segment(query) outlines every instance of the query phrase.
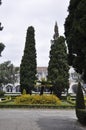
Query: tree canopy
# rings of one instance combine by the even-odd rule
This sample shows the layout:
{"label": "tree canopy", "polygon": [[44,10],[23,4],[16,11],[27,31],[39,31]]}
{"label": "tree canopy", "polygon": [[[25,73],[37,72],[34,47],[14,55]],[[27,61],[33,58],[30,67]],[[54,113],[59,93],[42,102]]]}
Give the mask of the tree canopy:
{"label": "tree canopy", "polygon": [[64,91],[66,87],[67,90],[68,88],[68,80],[69,76],[68,72],[69,68],[67,61],[67,51],[65,43],[65,38],[62,36],[57,35],[57,38],[55,37],[56,31],[54,35],[55,39],[53,41],[52,39],[50,54],[50,59],[48,69],[48,80],[50,80],[52,82],[53,86],[53,91],[58,95],[56,96],[61,96],[62,91]]}
{"label": "tree canopy", "polygon": [[[5,46],[3,43],[0,43],[0,57],[2,52],[4,50]],[[2,25],[1,27],[1,21],[0,24],[0,31],[4,30],[3,29]],[[1,0],[0,1],[0,6],[2,2],[1,1]]]}
{"label": "tree canopy", "polygon": [[34,29],[32,26],[28,27],[27,32],[25,45],[24,54],[22,58],[21,64],[20,67],[20,83],[21,91],[22,93],[24,88],[26,90],[26,94],[27,93],[31,94],[31,90],[33,89],[36,78],[36,67],[37,69],[36,64],[36,55],[35,42],[35,38]]}
{"label": "tree canopy", "polygon": [[0,43],[0,57],[2,52],[4,50],[5,46],[3,43]]}
{"label": "tree canopy", "polygon": [[68,10],[69,13],[66,19],[65,24],[65,34],[68,47],[69,53],[69,64],[73,66],[77,72],[81,74],[84,81],[86,84],[86,0],[70,0],[70,4]]}
{"label": "tree canopy", "polygon": [[12,61],[7,61],[1,64],[0,65],[0,84],[4,84],[4,85],[8,83],[14,84],[17,80],[16,74],[18,73],[19,69],[18,67],[14,67],[14,65],[10,62]]}

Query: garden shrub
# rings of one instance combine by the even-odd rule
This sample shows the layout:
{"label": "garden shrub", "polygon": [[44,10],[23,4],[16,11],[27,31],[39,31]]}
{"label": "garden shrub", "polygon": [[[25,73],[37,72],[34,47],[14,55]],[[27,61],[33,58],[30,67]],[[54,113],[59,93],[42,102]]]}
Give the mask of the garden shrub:
{"label": "garden shrub", "polygon": [[16,97],[15,102],[17,104],[60,104],[61,102],[59,98],[58,98],[54,95],[40,95],[42,96],[38,95],[21,95],[20,97]]}
{"label": "garden shrub", "polygon": [[81,85],[81,83],[79,82],[77,91],[76,100],[76,109],[85,109],[85,105],[83,93]]}
{"label": "garden shrub", "polygon": [[26,93],[26,90],[24,88],[23,90],[23,95],[27,94]]}
{"label": "garden shrub", "polygon": [[67,98],[67,102],[71,104],[74,104],[75,105],[76,100],[76,96],[68,95]]}
{"label": "garden shrub", "polygon": [[85,103],[83,93],[80,82],[78,85],[78,86],[76,98],[76,115],[79,121],[80,123],[81,121],[81,123],[86,125],[86,114]]}
{"label": "garden shrub", "polygon": [[4,97],[5,92],[0,90],[0,97]]}
{"label": "garden shrub", "polygon": [[77,109],[76,111],[79,122],[80,122],[85,125],[86,125],[86,109]]}

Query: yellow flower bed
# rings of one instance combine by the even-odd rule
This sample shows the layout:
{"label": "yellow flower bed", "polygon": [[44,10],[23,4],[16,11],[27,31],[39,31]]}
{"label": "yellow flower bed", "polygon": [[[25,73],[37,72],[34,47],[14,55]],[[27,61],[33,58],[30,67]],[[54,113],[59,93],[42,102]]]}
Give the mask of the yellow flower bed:
{"label": "yellow flower bed", "polygon": [[15,102],[17,104],[57,104],[55,105],[59,104],[57,105],[61,104],[61,102],[59,98],[54,95],[41,95],[43,96],[37,95],[28,95],[24,94],[26,95],[21,95],[20,97],[16,97]]}

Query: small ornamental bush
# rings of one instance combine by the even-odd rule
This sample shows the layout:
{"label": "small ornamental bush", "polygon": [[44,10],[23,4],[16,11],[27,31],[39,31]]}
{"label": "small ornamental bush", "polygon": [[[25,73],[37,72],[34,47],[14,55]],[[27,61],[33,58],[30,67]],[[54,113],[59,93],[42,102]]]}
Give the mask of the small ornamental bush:
{"label": "small ornamental bush", "polygon": [[80,82],[78,85],[76,99],[76,115],[79,121],[80,122],[85,125],[86,125],[86,113],[85,104],[84,97],[82,89]]}
{"label": "small ornamental bush", "polygon": [[77,115],[79,122],[85,125],[86,125],[86,109],[77,109]]}
{"label": "small ornamental bush", "polygon": [[78,85],[76,97],[76,109],[85,109],[84,94],[83,96],[83,93],[81,83],[79,81]]}
{"label": "small ornamental bush", "polygon": [[5,92],[4,92],[0,90],[0,97],[4,97]]}
{"label": "small ornamental bush", "polygon": [[23,95],[27,94],[26,93],[26,90],[24,88],[23,90]]}
{"label": "small ornamental bush", "polygon": [[55,105],[59,104],[57,105],[61,104],[61,102],[59,98],[58,98],[54,95],[41,95],[43,96],[37,95],[21,95],[20,97],[16,97],[15,102],[17,104],[57,104]]}

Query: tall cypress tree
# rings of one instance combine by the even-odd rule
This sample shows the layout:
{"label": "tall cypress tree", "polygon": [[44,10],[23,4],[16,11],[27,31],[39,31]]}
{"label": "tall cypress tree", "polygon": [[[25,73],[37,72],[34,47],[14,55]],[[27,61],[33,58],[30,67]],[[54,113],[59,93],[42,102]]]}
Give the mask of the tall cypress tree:
{"label": "tall cypress tree", "polygon": [[86,84],[86,0],[70,0],[70,3],[68,9],[69,13],[66,19],[65,24],[65,34],[68,47],[69,53],[69,64],[73,66],[77,72],[81,74],[84,81]]}
{"label": "tall cypress tree", "polygon": [[31,94],[32,89],[33,89],[36,78],[36,67],[37,69],[36,64],[36,55],[35,42],[34,29],[31,25],[29,28],[28,26],[27,33],[25,47],[24,51],[24,55],[23,55],[20,67],[20,83],[21,91],[22,93],[25,88],[26,92],[27,93]]}
{"label": "tall cypress tree", "polygon": [[68,71],[69,69],[67,61],[67,52],[65,42],[65,38],[63,36],[59,36],[57,24],[56,22],[55,26],[55,30],[54,28],[55,33],[53,38],[55,38],[50,42],[52,42],[51,45],[50,55],[50,59],[48,69],[48,80],[50,80],[52,82],[54,94],[55,93],[60,99],[62,91],[65,91],[65,88],[68,89],[68,77],[69,79]]}

